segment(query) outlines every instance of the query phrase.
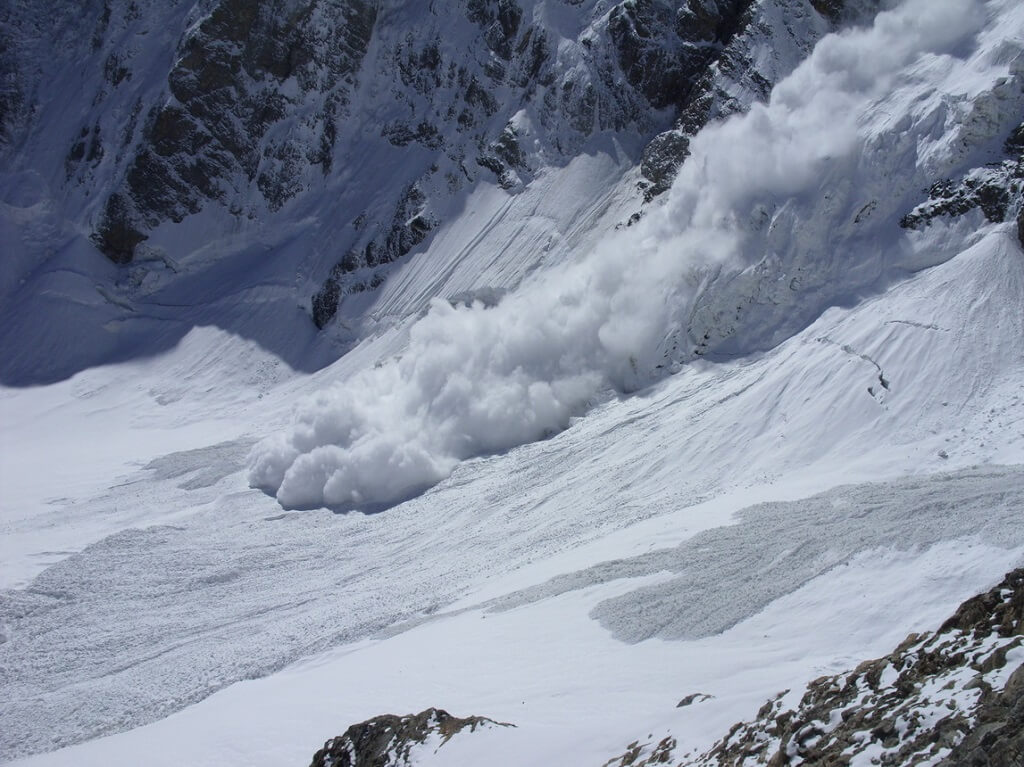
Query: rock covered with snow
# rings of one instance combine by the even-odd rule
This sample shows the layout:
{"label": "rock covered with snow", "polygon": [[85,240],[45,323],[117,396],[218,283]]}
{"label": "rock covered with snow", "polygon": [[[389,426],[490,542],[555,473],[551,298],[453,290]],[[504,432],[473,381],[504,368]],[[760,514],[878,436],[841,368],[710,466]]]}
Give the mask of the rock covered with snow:
{"label": "rock covered with snow", "polygon": [[640,765],[671,764],[683,767],[740,767],[744,765],[869,765],[961,767],[986,765],[1008,767],[1024,762],[1024,570],[1012,570],[996,588],[968,600],[936,631],[910,635],[890,655],[863,663],[848,673],[824,677],[810,683],[800,701],[790,709],[788,690],[765,704],[752,721],[736,724],[712,749],[696,757],[686,754],[685,745],[668,736],[656,744],[632,744],[625,754],[607,765]]}
{"label": "rock covered with snow", "polygon": [[[978,208],[988,222],[1002,223],[1024,215],[1024,122],[1009,135],[1005,142],[1006,159],[971,169],[958,180],[942,179],[933,184],[928,191],[928,199],[902,218],[899,225],[909,229],[923,229],[940,217],[957,218]],[[1019,229],[1020,240],[1024,245],[1024,229]]]}
{"label": "rock covered with snow", "polygon": [[473,733],[479,729],[515,726],[476,716],[458,718],[441,709],[431,708],[414,715],[381,715],[351,726],[340,736],[328,740],[321,749],[314,754],[310,767],[411,767],[417,763],[416,753],[423,749],[437,750],[455,736],[466,731]]}

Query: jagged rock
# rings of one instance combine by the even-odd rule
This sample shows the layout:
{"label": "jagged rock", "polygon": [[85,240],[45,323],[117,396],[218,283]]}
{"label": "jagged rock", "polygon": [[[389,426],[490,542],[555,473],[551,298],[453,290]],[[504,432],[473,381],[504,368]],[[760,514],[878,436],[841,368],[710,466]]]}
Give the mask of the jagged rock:
{"label": "jagged rock", "polygon": [[[677,35],[697,45],[705,57],[676,102],[679,112],[673,128],[658,135],[645,148],[641,164],[644,198],[648,202],[668,189],[689,153],[689,140],[708,123],[748,109],[752,103],[765,100],[776,82],[789,73],[796,60],[780,53],[793,48],[808,52],[821,36],[841,23],[849,10],[849,0],[783,0],[781,14],[775,18],[765,11],[765,3],[750,0],[692,0],[680,7],[676,23]],[[864,10],[876,9],[880,4],[877,0],[868,0],[858,6]]]}
{"label": "jagged rock", "polygon": [[[377,5],[367,0],[283,0],[257,5],[241,0],[220,0],[205,19],[184,37],[167,80],[171,102],[153,111],[146,123],[142,143],[125,176],[125,188],[109,196],[95,241],[111,259],[124,264],[134,256],[130,238],[113,242],[107,232],[132,231],[140,233],[166,220],[178,223],[211,200],[224,203],[229,195],[241,195],[253,182],[272,211],[302,190],[302,177],[308,165],[328,165],[336,115],[346,100],[344,92],[365,54],[376,18]],[[296,131],[313,134],[313,142],[286,135],[267,140],[270,128],[310,100],[320,104]],[[322,149],[306,162],[309,143]],[[112,77],[120,82],[131,73],[121,74],[116,63]]]}
{"label": "jagged rock", "polygon": [[714,697],[704,693],[693,693],[686,696],[680,700],[676,707],[680,708],[689,706],[695,703],[699,703]]}
{"label": "jagged rock", "polygon": [[845,0],[811,0],[813,7],[821,14],[833,20],[838,20],[844,10],[845,4]]}
{"label": "jagged rock", "polygon": [[467,0],[466,7],[467,17],[482,28],[488,48],[500,57],[507,60],[511,57],[514,43],[522,20],[523,12],[515,0]]}
{"label": "jagged rock", "polygon": [[1024,764],[1024,665],[1012,674],[1003,691],[989,694],[976,712],[977,724],[938,767],[1017,767]]}
{"label": "jagged rock", "polygon": [[[452,198],[481,180],[515,191],[530,183],[538,169],[570,161],[596,132],[621,131],[650,144],[642,156],[647,198],[667,189],[688,149],[689,138],[708,121],[744,108],[794,65],[830,25],[806,0],[615,0],[607,4],[569,3],[557,14],[535,14],[516,0],[466,0],[395,8],[367,0],[277,0],[255,5],[245,0],[155,2],[151,0],[56,0],[55,13],[27,1],[11,4],[11,20],[0,18],[0,122],[4,136],[23,142],[32,135],[40,95],[61,70],[28,66],[67,42],[67,59],[103,73],[96,86],[66,111],[84,116],[62,136],[69,195],[101,251],[120,265],[132,262],[140,245],[151,257],[133,268],[140,275],[196,246],[175,226],[202,211],[204,234],[229,246],[209,253],[227,253],[262,229],[270,231],[301,205],[312,220],[329,221],[323,240],[311,243],[300,286],[317,326],[326,327],[346,291],[372,289],[385,275],[385,266],[423,241],[451,209]],[[155,291],[174,277],[162,272],[152,280],[130,279]],[[385,183],[366,183],[367,168],[387,168]],[[414,186],[424,198],[409,212],[404,190]],[[349,190],[373,189],[373,199],[364,201]],[[89,27],[86,40],[75,27],[81,16]]]}
{"label": "jagged rock", "polygon": [[1024,124],[1020,124],[1008,137],[1004,146],[1009,159],[974,169],[959,180],[944,179],[934,183],[928,191],[929,198],[900,220],[900,226],[910,229],[922,229],[941,216],[954,218],[979,208],[987,220],[994,223],[1001,223],[1008,220],[1008,215],[1014,206],[1024,210]]}
{"label": "jagged rock", "polygon": [[[629,0],[615,7],[609,14],[608,29],[620,66],[629,83],[643,94],[655,109],[678,104],[692,83],[693,76],[706,62],[714,51],[691,43],[702,43],[705,30],[702,25],[676,27],[674,23],[676,14],[673,4],[660,0]],[[678,34],[686,35],[692,31],[697,40],[690,41]]]}
{"label": "jagged rock", "polygon": [[676,739],[671,736],[667,736],[656,744],[641,744],[637,740],[628,745],[626,750],[622,755],[615,757],[604,763],[603,767],[636,767],[660,765],[670,763],[674,751],[678,745]]}
{"label": "jagged rock", "polygon": [[[739,107],[715,108],[729,89],[753,70],[753,62],[743,50],[750,39],[742,33],[758,21],[754,0],[689,0],[678,9],[674,21],[675,61],[665,61],[666,50],[671,52],[673,47],[661,41],[660,54],[650,38],[650,28],[664,28],[668,20],[664,8],[651,3],[629,6],[610,18],[610,27],[617,42],[622,66],[656,103],[674,105],[678,111],[675,127],[654,137],[644,149],[641,162],[641,173],[645,180],[644,199],[649,201],[669,188],[687,156],[690,139],[709,121],[736,111]],[[766,98],[768,89],[759,89],[755,98]],[[727,65],[743,59],[746,66]],[[727,95],[729,105],[735,104],[733,97]]]}
{"label": "jagged rock", "polygon": [[645,199],[649,201],[670,188],[682,164],[689,155],[689,145],[691,136],[678,128],[658,135],[644,148],[641,159],[641,175],[650,184],[645,190]]}
{"label": "jagged rock", "polygon": [[711,3],[694,0],[680,10],[678,24],[688,31],[695,43],[701,44],[707,58],[702,69],[678,103],[679,111],[673,128],[656,136],[644,149],[640,170],[647,183],[643,188],[645,201],[649,201],[669,188],[689,153],[689,141],[708,122],[747,108],[751,102],[766,98],[774,78],[761,73],[751,53],[751,42],[766,31],[771,35],[780,33],[769,26],[758,27],[757,5],[751,0],[723,0]]}
{"label": "jagged rock", "polygon": [[423,240],[436,224],[423,208],[426,197],[416,185],[410,185],[399,200],[393,219],[384,231],[370,240],[361,252],[351,251],[335,265],[321,288],[311,299],[311,314],[317,327],[322,328],[334,317],[344,295],[376,289],[384,282],[384,275],[379,271],[372,271],[373,267],[388,264],[403,256]]}
{"label": "jagged rock", "polygon": [[149,238],[131,224],[130,206],[122,194],[114,194],[108,201],[103,220],[93,238],[99,248],[115,263],[124,264],[131,262],[136,248],[142,242]]}
{"label": "jagged rock", "polygon": [[343,735],[328,740],[314,756],[310,767],[407,767],[413,764],[412,755],[413,748],[424,743],[433,735],[440,739],[439,747],[447,743],[451,738],[467,729],[474,733],[478,728],[515,726],[482,717],[457,718],[442,709],[430,708],[418,714],[405,716],[381,715],[349,727]]}
{"label": "jagged rock", "polygon": [[752,721],[737,724],[707,752],[695,757],[675,757],[676,741],[669,735],[656,744],[633,742],[623,755],[605,764],[638,767],[671,764],[681,767],[733,767],[807,765],[849,765],[860,756],[876,764],[900,767],[929,764],[939,767],[1020,767],[1024,753],[1024,666],[1010,658],[1024,647],[1024,568],[1010,572],[996,588],[965,601],[936,632],[909,635],[890,655],[862,663],[853,671],[812,681],[796,708],[785,709],[786,690],[764,704]]}
{"label": "jagged rock", "polygon": [[17,41],[16,27],[13,21],[4,14],[0,18],[0,146],[10,143],[16,122],[23,110],[24,102],[23,84],[19,82],[19,61],[16,49]]}
{"label": "jagged rock", "polygon": [[936,182],[928,191],[930,198],[900,220],[900,226],[910,229],[922,229],[940,216],[957,217],[979,208],[989,222],[998,223],[1005,221],[1012,198],[1019,193],[1022,171],[1019,164],[1007,162],[995,168],[989,167],[978,169],[957,183],[947,179]]}

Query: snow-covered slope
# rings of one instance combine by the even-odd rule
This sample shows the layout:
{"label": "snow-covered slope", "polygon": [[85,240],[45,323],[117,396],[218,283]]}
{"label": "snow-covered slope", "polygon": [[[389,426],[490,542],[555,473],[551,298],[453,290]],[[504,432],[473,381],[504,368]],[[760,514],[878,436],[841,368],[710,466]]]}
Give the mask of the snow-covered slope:
{"label": "snow-covered slope", "polygon": [[[5,176],[3,223],[14,266],[4,273],[7,370],[31,371],[46,350],[66,381],[0,391],[0,587],[0,758],[23,764],[304,764],[324,741],[373,716],[439,708],[517,725],[481,731],[419,754],[425,764],[601,764],[658,731],[700,754],[779,691],[888,652],[910,631],[935,628],[960,602],[1024,563],[1024,312],[1024,255],[1018,224],[1024,10],[1008,0],[909,0],[871,22],[825,38],[764,105],[686,139],[689,157],[672,189],[637,212],[643,131],[592,131],[572,153],[509,188],[481,181],[462,187],[419,248],[387,266],[383,284],[346,298],[324,334],[295,298],[331,273],[325,252],[318,278],[302,270],[315,238],[338,238],[336,223],[300,201],[242,224],[234,241],[206,211],[183,220],[188,256],[172,268],[105,263],[40,169],[13,167]],[[598,4],[535,4],[567,25]],[[787,27],[782,5],[756,4],[766,15],[747,32]],[[184,6],[138,7],[140,24],[185,13]],[[995,210],[975,178],[1006,192]],[[177,229],[147,229],[152,248]],[[675,703],[694,693],[714,696],[678,710]],[[825,16],[800,16],[822,35]]]}

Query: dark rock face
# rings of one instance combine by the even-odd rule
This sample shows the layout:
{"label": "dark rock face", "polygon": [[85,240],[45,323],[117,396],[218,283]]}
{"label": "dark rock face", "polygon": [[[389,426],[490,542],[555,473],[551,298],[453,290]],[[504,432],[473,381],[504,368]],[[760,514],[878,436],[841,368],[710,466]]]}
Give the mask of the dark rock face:
{"label": "dark rock face", "polygon": [[[688,52],[683,66],[668,66],[670,93],[661,93],[679,109],[675,128],[655,137],[644,150],[640,170],[647,183],[644,189],[645,200],[649,201],[669,188],[683,162],[688,155],[689,140],[710,120],[728,113],[719,114],[712,108],[714,88],[723,63],[737,58],[742,47],[742,31],[755,21],[751,0],[726,0],[719,2],[704,2],[692,0],[678,10],[674,27],[677,38]],[[649,60],[657,57],[648,54],[643,64],[665,70],[666,62]],[[626,49],[626,65],[641,57],[628,52],[637,48],[643,50],[636,42]],[[640,30],[647,30],[647,25],[640,24]],[[766,90],[759,98],[768,95]]]}
{"label": "dark rock face", "polygon": [[812,4],[818,12],[827,17],[834,20],[838,20],[844,10],[845,4],[844,0],[812,0]]}
{"label": "dark rock face", "polygon": [[18,85],[18,65],[14,50],[13,30],[9,25],[9,20],[0,16],[0,145],[10,142],[11,125],[16,115],[21,109],[23,98]]}
{"label": "dark rock face", "polygon": [[[963,215],[975,209],[980,209],[987,220],[993,223],[1001,223],[1007,221],[1013,206],[1024,209],[1024,124],[1020,124],[1005,141],[1006,160],[974,169],[959,180],[943,179],[932,185],[928,191],[928,199],[902,218],[899,225],[909,229],[921,229],[929,225],[935,219],[943,216],[953,218]],[[1018,219],[1018,232],[1021,227]]]}
{"label": "dark rock face", "polygon": [[[751,0],[722,0],[716,3],[693,0],[679,10],[675,28],[689,32],[691,40],[706,57],[700,66],[694,70],[689,86],[677,94],[678,114],[673,128],[654,137],[643,152],[641,171],[645,181],[642,189],[646,202],[668,190],[689,153],[689,141],[707,123],[747,109],[751,103],[766,99],[774,83],[789,70],[768,65],[758,59],[755,52],[759,45],[784,48],[794,28],[786,25],[776,26],[761,17],[759,5]],[[809,7],[795,3],[784,12],[795,21],[805,18],[805,36],[795,42],[807,52],[830,25],[824,21],[806,23]]]}
{"label": "dark rock face", "polygon": [[126,264],[132,261],[136,247],[149,238],[132,224],[132,204],[123,194],[115,193],[108,200],[104,217],[93,239],[107,257],[118,264]]}
{"label": "dark rock face", "polygon": [[[332,163],[334,125],[347,102],[347,88],[367,49],[376,17],[376,4],[366,0],[280,0],[256,5],[242,0],[221,0],[201,23],[183,39],[167,82],[172,102],[151,112],[144,129],[143,142],[127,172],[123,190],[111,195],[101,217],[94,241],[114,262],[130,262],[136,244],[147,238],[143,232],[165,220],[179,222],[211,200],[226,203],[254,182],[271,210],[276,210],[303,188],[303,173],[310,164],[327,171]],[[297,126],[279,137],[268,138],[268,131],[301,105],[306,113]],[[128,76],[115,64],[114,80]],[[291,91],[282,86],[293,79],[296,87]]]}
{"label": "dark rock face", "polygon": [[966,602],[936,632],[910,636],[888,656],[860,664],[854,671],[813,681],[795,709],[784,708],[785,692],[765,704],[752,722],[736,724],[711,750],[695,759],[674,759],[663,741],[656,746],[632,744],[634,759],[609,763],[651,766],[664,763],[726,767],[761,764],[776,767],[799,764],[846,765],[859,755],[871,754],[873,763],[901,767],[928,763],[948,767],[1009,767],[1024,764],[1024,667],[1011,659],[1024,645],[1024,568],[1010,572],[997,587]]}
{"label": "dark rock face", "polygon": [[688,85],[678,92],[675,104],[678,114],[673,128],[654,137],[644,150],[641,169],[645,182],[642,189],[646,202],[668,190],[689,153],[689,142],[706,124],[746,110],[752,103],[766,100],[773,86],[790,71],[784,58],[773,61],[773,56],[758,57],[757,50],[779,51],[794,47],[807,54],[821,36],[850,20],[857,20],[857,13],[872,13],[881,7],[881,0],[866,0],[856,5],[848,0],[810,0],[809,4],[780,2],[783,23],[773,20],[762,4],[748,0],[691,0],[680,7],[676,19],[676,30],[680,38],[697,47],[705,58],[692,72]]}
{"label": "dark rock face", "polygon": [[312,298],[312,318],[318,328],[322,328],[334,317],[343,296],[373,290],[380,286],[385,278],[384,271],[376,268],[390,263],[403,256],[425,239],[436,223],[423,210],[425,196],[415,184],[406,188],[396,207],[393,217],[383,236],[369,241],[361,251],[350,250],[342,260],[335,265],[321,288]]}
{"label": "dark rock face", "polygon": [[405,767],[414,763],[410,761],[412,748],[425,742],[430,735],[440,736],[442,746],[454,736],[466,730],[473,732],[479,728],[498,726],[512,726],[481,717],[456,718],[443,710],[431,708],[418,714],[405,716],[381,715],[349,727],[343,735],[328,740],[314,756],[310,767]]}
{"label": "dark rock face", "polygon": [[691,0],[681,5],[663,0],[629,0],[615,7],[609,15],[608,30],[621,69],[629,83],[644,95],[652,106],[657,109],[681,104],[693,86],[695,78],[734,32],[737,9],[750,5],[750,0],[729,0],[707,3]]}

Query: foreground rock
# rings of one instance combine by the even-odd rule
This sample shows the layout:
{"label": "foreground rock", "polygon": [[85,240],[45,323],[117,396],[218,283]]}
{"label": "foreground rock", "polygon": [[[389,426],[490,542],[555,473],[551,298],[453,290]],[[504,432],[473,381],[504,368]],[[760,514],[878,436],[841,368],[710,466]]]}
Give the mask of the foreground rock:
{"label": "foreground rock", "polygon": [[679,745],[670,735],[657,743],[631,743],[624,754],[606,764],[638,767],[664,764],[709,766],[770,765],[835,765],[876,764],[897,767],[932,765],[939,767],[1018,767],[1024,760],[1024,568],[1010,572],[999,586],[964,603],[936,632],[911,635],[888,656],[865,662],[851,672],[812,681],[795,709],[786,708],[787,691],[765,704],[752,722],[736,724],[712,749],[696,758],[675,756]]}
{"label": "foreground rock", "polygon": [[382,715],[351,726],[340,736],[328,740],[314,756],[310,767],[404,767],[416,763],[416,751],[420,749],[436,749],[442,747],[454,736],[466,730],[473,732],[480,728],[515,726],[480,717],[457,718],[442,709],[431,708],[417,714],[404,716]]}

